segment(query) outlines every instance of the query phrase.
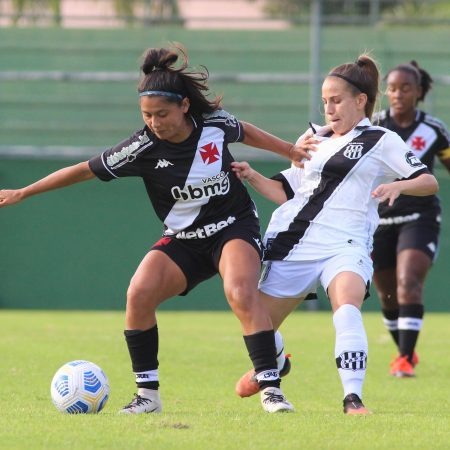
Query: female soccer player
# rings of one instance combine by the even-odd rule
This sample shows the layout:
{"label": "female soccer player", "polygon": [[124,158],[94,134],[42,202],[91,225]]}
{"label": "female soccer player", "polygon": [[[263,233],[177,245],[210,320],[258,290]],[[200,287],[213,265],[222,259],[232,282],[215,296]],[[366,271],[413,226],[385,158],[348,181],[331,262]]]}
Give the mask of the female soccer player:
{"label": "female soccer player", "polygon": [[[367,55],[361,55],[356,62],[341,65],[331,70],[323,82],[322,93],[327,127],[313,127],[299,138],[298,145],[306,151],[313,150],[312,158],[304,164],[304,168],[291,167],[269,180],[244,163],[233,162],[233,169],[240,179],[246,180],[259,192],[280,205],[274,212],[264,238],[265,250],[263,271],[259,282],[260,298],[270,311],[273,325],[276,330],[290,312],[302,301],[315,292],[320,282],[328,296],[331,304],[336,335],[334,355],[344,392],[344,414],[369,414],[362,401],[362,390],[366,369],[368,346],[360,309],[367,294],[373,271],[371,258],[372,240],[378,221],[377,207],[380,201],[386,201],[391,205],[400,194],[423,196],[434,194],[438,188],[437,181],[397,134],[384,128],[372,126],[370,121],[378,92],[379,74],[375,61]],[[239,394],[249,395],[258,390],[251,370],[240,379],[236,389]]]}
{"label": "female soccer player", "polygon": [[[439,198],[435,195],[416,198],[401,195],[391,206],[383,202],[379,207],[380,224],[374,236],[373,260],[374,264],[374,280],[376,289],[381,302],[384,324],[391,334],[399,353],[397,357],[391,364],[390,374],[399,377],[410,377],[415,376],[414,366],[419,362],[415,348],[422,325],[424,312],[423,291],[426,276],[438,253],[441,212]],[[418,103],[424,100],[432,85],[432,78],[414,61],[391,68],[386,77],[389,108],[378,115],[373,122],[398,133],[409,147],[411,151],[432,172],[436,156],[450,172],[450,136],[443,122],[416,108]]]}
{"label": "female soccer player", "polygon": [[256,209],[247,191],[231,170],[232,157],[228,149],[228,143],[238,142],[301,159],[307,154],[291,144],[237,119],[219,107],[221,98],[206,99],[208,71],[193,71],[188,69],[187,55],[181,47],[170,49],[148,49],[141,68],[143,73],[138,89],[144,127],[122,142],[88,161],[61,169],[22,189],[0,191],[0,207],[14,204],[34,195],[98,177],[102,182],[129,176],[141,177],[155,212],[164,224],[163,237],[155,243],[140,264],[131,280],[127,294],[125,336],[139,393],[120,412],[133,414],[162,412],[162,405],[159,392],[157,307],[165,300],[176,295],[184,295],[201,282],[218,273],[223,279],[224,291],[231,308],[241,322],[245,342],[261,388],[262,408],[268,412],[287,411],[294,409],[280,391],[279,375],[276,368],[274,334],[269,314],[258,300],[257,285],[260,272],[261,243]]}

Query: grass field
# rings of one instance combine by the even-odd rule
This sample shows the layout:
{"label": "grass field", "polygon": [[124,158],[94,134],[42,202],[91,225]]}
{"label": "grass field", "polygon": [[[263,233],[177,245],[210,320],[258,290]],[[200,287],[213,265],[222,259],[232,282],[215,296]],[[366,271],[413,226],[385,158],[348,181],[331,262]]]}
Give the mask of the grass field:
{"label": "grass field", "polygon": [[[206,449],[309,449],[449,449],[450,395],[449,388],[450,360],[446,343],[450,341],[449,314],[427,314],[418,349],[421,359],[415,379],[395,379],[388,375],[388,363],[393,352],[393,347],[377,313],[364,313],[369,340],[369,364],[364,393],[364,401],[374,414],[367,417],[346,417],[341,411],[341,387],[333,359],[334,335],[330,313],[300,312],[291,315],[283,329],[288,351],[292,353],[293,372],[283,381],[284,391],[297,408],[294,414],[269,415],[261,410],[258,398],[240,399],[233,392],[235,379],[249,367],[237,320],[228,312],[209,313],[163,312],[159,314],[161,389],[165,411],[160,415],[125,417],[117,415],[117,410],[131,399],[135,387],[122,334],[123,316],[122,312],[21,312],[2,310],[0,314],[1,342],[0,396],[2,407],[0,418],[0,449],[20,449]],[[60,414],[52,405],[49,394],[51,378],[58,367],[67,361],[80,358],[91,360],[103,367],[110,380],[111,398],[100,415],[72,416]]]}

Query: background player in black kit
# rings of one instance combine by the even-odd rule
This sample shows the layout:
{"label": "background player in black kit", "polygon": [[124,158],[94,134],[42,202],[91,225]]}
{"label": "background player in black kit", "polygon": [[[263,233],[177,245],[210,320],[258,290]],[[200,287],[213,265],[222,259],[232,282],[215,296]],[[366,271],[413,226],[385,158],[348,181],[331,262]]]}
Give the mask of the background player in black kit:
{"label": "background player in black kit", "polygon": [[[201,282],[219,273],[223,279],[224,291],[231,308],[241,322],[245,342],[260,385],[262,406],[268,413],[294,409],[281,393],[279,374],[277,370],[273,327],[268,313],[258,300],[257,287],[260,270],[261,245],[258,220],[255,207],[246,189],[231,170],[230,165],[233,159],[227,147],[227,143],[240,142],[300,160],[308,155],[291,144],[237,119],[220,108],[220,98],[206,99],[208,71],[190,71],[187,67],[187,55],[180,46],[173,49],[149,49],[145,54],[139,86],[140,107],[145,125],[126,140],[88,161],[64,168],[22,189],[0,191],[0,207],[16,203],[30,196],[97,177],[104,181],[127,176],[137,176],[142,178],[155,212],[164,224],[163,236],[144,257],[131,280],[127,294],[125,336],[138,389],[134,399],[120,411],[133,414],[161,412],[162,405],[159,393],[157,307],[168,298],[185,294]],[[181,64],[176,64],[181,55]]]}
{"label": "background player in black kit", "polygon": [[[410,377],[415,375],[414,366],[419,362],[415,347],[422,324],[424,311],[423,298],[423,289],[426,276],[437,254],[440,225],[440,205],[438,196],[416,197],[401,195],[390,208],[385,202],[379,206],[380,225],[374,236],[374,248],[373,253],[375,286],[381,301],[384,324],[391,334],[399,350],[398,356],[391,364],[391,374],[398,377]],[[410,147],[413,153],[433,172],[435,156],[450,171],[450,161],[449,134],[443,122],[416,108],[418,103],[424,100],[433,83],[430,76],[415,61],[392,68],[386,76],[388,97],[390,108],[382,112],[374,119],[374,123],[395,131]]]}

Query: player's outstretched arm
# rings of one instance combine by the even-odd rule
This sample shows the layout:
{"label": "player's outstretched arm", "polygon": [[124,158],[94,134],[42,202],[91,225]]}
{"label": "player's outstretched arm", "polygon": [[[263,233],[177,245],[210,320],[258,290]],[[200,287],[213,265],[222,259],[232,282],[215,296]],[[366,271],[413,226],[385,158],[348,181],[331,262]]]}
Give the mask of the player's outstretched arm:
{"label": "player's outstretched arm", "polygon": [[395,181],[391,183],[383,184],[379,185],[372,193],[372,198],[377,198],[381,202],[389,200],[389,206],[392,206],[396,198],[398,198],[400,194],[415,196],[426,196],[436,194],[439,188],[437,180],[432,174],[422,174],[417,177],[412,179]]}
{"label": "player's outstretched arm", "polygon": [[31,196],[39,194],[48,191],[64,187],[94,178],[94,174],[90,169],[87,161],[58,170],[41,179],[34,183],[20,189],[8,190],[0,190],[0,207],[3,207],[15,204]]}
{"label": "player's outstretched arm", "polygon": [[304,159],[305,160],[311,159],[311,155],[304,149],[287,141],[285,141],[247,122],[242,122],[244,130],[244,136],[243,143],[253,147],[266,150],[271,151],[298,163],[302,167]]}
{"label": "player's outstretched arm", "polygon": [[255,190],[268,199],[278,204],[281,204],[287,201],[287,197],[281,182],[276,180],[270,179],[265,177],[260,173],[255,170],[246,162],[238,162],[236,161],[231,163],[232,170],[241,181],[247,181]]}

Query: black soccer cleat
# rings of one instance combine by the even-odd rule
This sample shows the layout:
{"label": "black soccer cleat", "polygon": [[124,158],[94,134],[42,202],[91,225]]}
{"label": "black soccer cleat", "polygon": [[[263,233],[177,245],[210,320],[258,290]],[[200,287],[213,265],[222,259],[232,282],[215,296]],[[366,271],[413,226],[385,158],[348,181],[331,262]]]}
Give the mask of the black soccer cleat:
{"label": "black soccer cleat", "polygon": [[285,359],[284,364],[282,368],[279,372],[279,376],[282,377],[288,375],[291,369],[291,361],[290,363],[291,354],[287,354],[285,357]]}
{"label": "black soccer cleat", "polygon": [[367,415],[372,413],[364,406],[362,401],[358,395],[352,393],[346,396],[343,401],[343,413],[350,415]]}

